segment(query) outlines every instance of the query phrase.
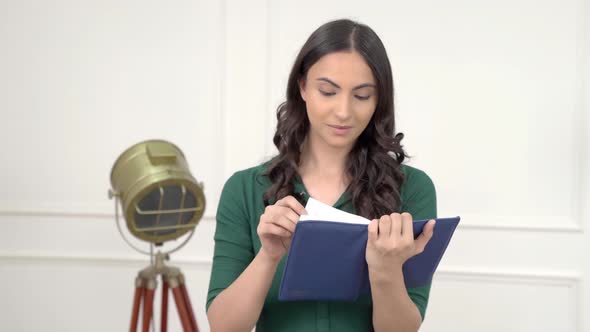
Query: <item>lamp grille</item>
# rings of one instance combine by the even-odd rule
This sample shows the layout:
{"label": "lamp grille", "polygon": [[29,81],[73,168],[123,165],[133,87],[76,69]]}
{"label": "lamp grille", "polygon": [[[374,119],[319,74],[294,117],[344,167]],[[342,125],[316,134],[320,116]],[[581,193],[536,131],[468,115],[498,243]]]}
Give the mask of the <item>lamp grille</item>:
{"label": "lamp grille", "polygon": [[196,224],[191,222],[197,208],[195,196],[191,192],[187,192],[186,188],[181,185],[170,185],[166,186],[161,186],[147,194],[142,200],[137,203],[135,214],[136,229],[140,232],[144,232],[148,235],[153,236],[158,236],[172,234],[179,229],[188,227],[192,227]]}

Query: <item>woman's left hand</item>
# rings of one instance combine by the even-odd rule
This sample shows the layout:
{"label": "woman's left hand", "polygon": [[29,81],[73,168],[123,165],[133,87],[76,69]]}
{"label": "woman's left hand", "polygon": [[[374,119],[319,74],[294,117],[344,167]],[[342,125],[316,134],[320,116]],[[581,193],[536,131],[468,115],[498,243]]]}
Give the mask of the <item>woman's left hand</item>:
{"label": "woman's left hand", "polygon": [[435,221],[431,220],[425,225],[421,234],[414,241],[413,228],[413,218],[409,213],[405,212],[401,214],[397,213],[393,213],[371,221],[368,227],[368,240],[366,250],[366,259],[370,274],[376,276],[387,278],[391,276],[397,271],[401,271],[402,266],[406,260],[424,251],[425,246],[432,237],[434,229]]}

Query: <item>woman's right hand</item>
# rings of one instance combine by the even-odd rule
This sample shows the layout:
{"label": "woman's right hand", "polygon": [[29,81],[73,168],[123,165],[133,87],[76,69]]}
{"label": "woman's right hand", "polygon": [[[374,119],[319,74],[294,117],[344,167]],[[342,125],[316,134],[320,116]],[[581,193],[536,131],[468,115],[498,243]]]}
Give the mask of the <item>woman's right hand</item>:
{"label": "woman's right hand", "polygon": [[300,215],[307,214],[303,205],[296,200],[293,196],[286,196],[275,203],[266,207],[264,212],[261,216],[257,229],[257,233],[260,239],[262,245],[260,251],[264,251],[264,253],[274,260],[279,261],[287,252],[289,248],[294,230]]}

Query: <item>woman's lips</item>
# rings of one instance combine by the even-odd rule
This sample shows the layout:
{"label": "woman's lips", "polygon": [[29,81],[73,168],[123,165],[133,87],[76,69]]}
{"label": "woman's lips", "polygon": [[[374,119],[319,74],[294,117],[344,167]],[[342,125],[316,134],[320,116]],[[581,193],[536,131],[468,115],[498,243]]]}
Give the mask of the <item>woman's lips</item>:
{"label": "woman's lips", "polygon": [[334,134],[341,136],[348,134],[351,131],[352,127],[350,126],[329,125],[328,125],[332,130]]}

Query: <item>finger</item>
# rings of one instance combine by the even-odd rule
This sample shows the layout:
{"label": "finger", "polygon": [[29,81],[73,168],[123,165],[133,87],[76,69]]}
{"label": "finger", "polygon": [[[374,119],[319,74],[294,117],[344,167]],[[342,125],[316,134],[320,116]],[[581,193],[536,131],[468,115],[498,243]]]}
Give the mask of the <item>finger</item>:
{"label": "finger", "polygon": [[282,227],[278,226],[275,224],[266,224],[261,230],[262,235],[263,234],[270,234],[285,238],[289,238],[292,236],[292,232]]}
{"label": "finger", "polygon": [[291,242],[291,238],[281,238],[281,242],[283,246],[285,249],[289,249],[290,247]]}
{"label": "finger", "polygon": [[294,232],[296,224],[296,223],[289,219],[287,216],[278,214],[280,215],[275,215],[272,219],[271,223],[286,229],[290,231],[290,232]]}
{"label": "finger", "polygon": [[410,213],[405,212],[401,214],[401,234],[405,241],[411,242],[414,240],[413,231],[413,219]]}
{"label": "finger", "polygon": [[436,221],[434,220],[429,220],[424,227],[422,233],[416,238],[415,242],[416,254],[422,253],[430,239],[432,238]]}
{"label": "finger", "polygon": [[[289,232],[293,232],[295,228],[295,224],[282,214],[277,212],[277,208],[281,208],[274,206],[269,209],[262,215],[259,226],[264,226],[268,224],[272,224],[279,227],[283,228]],[[288,209],[287,207],[283,209]]]}
{"label": "finger", "polygon": [[378,228],[379,237],[389,237],[389,236],[391,232],[392,222],[390,216],[386,215],[383,215],[379,220],[379,230]]}
{"label": "finger", "polygon": [[303,215],[307,214],[307,213],[303,205],[292,196],[290,195],[283,198],[276,203],[277,205],[282,206],[289,207],[299,215]]}
{"label": "finger", "polygon": [[369,223],[368,228],[368,240],[369,242],[373,242],[377,240],[378,236],[378,229],[379,221],[378,219],[374,219]]}
{"label": "finger", "polygon": [[277,209],[276,214],[285,216],[289,221],[296,225],[299,220],[299,215],[289,207],[280,206],[276,206],[278,207],[274,207]]}
{"label": "finger", "polygon": [[391,221],[391,234],[397,237],[401,237],[402,227],[402,219],[400,214],[398,213],[394,213],[390,215]]}

